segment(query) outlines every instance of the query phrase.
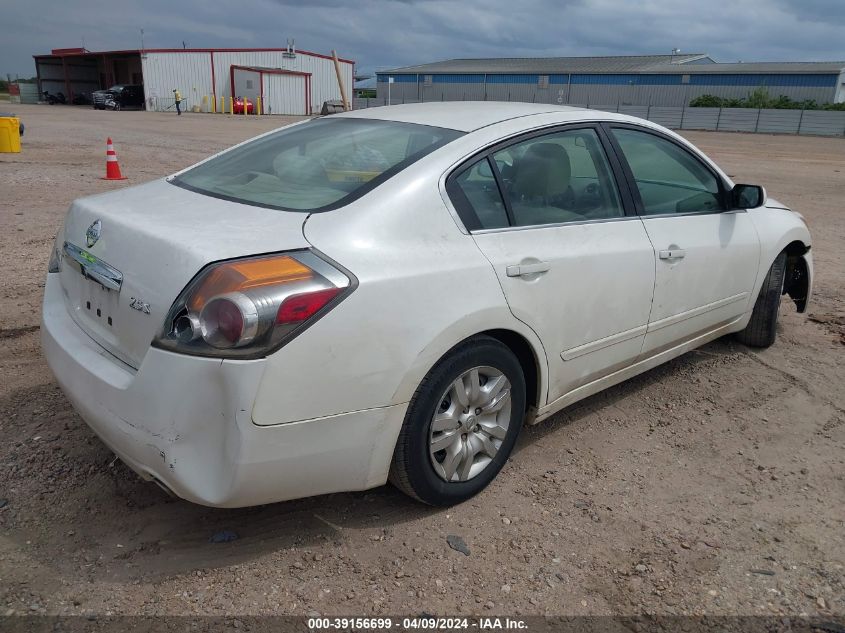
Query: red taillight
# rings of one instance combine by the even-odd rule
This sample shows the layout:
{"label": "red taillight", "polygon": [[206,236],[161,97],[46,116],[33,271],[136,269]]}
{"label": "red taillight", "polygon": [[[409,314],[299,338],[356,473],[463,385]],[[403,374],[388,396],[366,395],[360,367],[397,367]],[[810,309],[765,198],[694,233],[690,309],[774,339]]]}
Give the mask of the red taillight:
{"label": "red taillight", "polygon": [[276,321],[277,324],[286,324],[297,323],[306,320],[312,316],[323,307],[341,291],[341,288],[329,288],[323,290],[295,295],[286,298],[279,308]]}
{"label": "red taillight", "polygon": [[225,299],[217,299],[208,304],[202,315],[203,324],[208,328],[208,338],[215,339],[221,338],[230,344],[236,343],[242,335],[244,320],[239,308],[232,302]]}
{"label": "red taillight", "polygon": [[164,330],[154,343],[172,351],[227,358],[260,358],[276,350],[306,327],[308,321],[328,310],[352,290],[352,277],[311,251],[301,250],[284,253],[231,260],[209,265],[182,292],[168,314]]}

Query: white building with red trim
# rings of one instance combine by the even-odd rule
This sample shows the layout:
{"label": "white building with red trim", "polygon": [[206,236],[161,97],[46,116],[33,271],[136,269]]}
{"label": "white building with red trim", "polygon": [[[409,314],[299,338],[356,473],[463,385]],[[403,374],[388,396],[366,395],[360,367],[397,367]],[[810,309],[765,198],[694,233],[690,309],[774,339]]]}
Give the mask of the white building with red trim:
{"label": "white building with red trim", "polygon": [[[230,97],[245,97],[255,102],[261,96],[263,114],[309,114],[318,112],[325,101],[341,99],[341,95],[333,60],[330,55],[284,48],[215,49],[149,49],[93,52],[81,49],[54,49],[50,55],[34,55],[40,92],[63,92],[70,103],[76,94],[86,94],[118,84],[143,84],[146,110],[172,110],[174,89],[178,89],[184,101],[185,110],[197,106],[203,111],[229,111]],[[341,76],[348,96],[352,96],[354,69],[354,61],[340,57]]]}

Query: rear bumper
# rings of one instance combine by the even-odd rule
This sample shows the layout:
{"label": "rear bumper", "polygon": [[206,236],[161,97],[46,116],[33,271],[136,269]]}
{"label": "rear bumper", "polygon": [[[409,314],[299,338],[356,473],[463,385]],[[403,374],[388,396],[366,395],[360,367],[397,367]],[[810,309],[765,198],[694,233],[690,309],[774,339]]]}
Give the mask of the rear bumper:
{"label": "rear bumper", "polygon": [[385,483],[394,446],[405,412],[405,404],[259,428],[251,416],[266,361],[228,361],[186,356],[150,348],[137,372],[121,362],[88,337],[67,314],[57,274],[49,274],[46,283],[42,319],[42,347],[49,366],[73,406],[95,433],[128,465],[146,479],[156,479],[180,497],[199,504],[220,507],[242,507],[332,492],[367,489]]}

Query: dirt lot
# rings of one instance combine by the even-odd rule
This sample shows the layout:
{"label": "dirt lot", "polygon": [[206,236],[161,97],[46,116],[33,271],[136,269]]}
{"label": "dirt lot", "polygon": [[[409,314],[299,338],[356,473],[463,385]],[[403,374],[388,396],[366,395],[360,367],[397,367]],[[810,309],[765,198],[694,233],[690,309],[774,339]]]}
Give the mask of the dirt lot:
{"label": "dirt lot", "polygon": [[[590,399],[525,432],[511,461],[488,491],[464,505],[442,511],[415,504],[390,487],[240,510],[213,510],[170,498],[153,485],[142,482],[103,446],[71,408],[52,379],[39,350],[39,309],[50,244],[71,199],[163,176],[228,145],[283,123],[283,118],[98,112],[83,107],[15,106],[28,126],[21,155],[0,155],[0,240],[4,262],[0,293],[0,614],[309,614],[636,614],[845,614],[845,178],[845,139],[705,133],[687,134],[740,182],[763,183],[773,196],[804,213],[812,229],[817,276],[814,300],[806,316],[784,303],[778,342],[766,351],[752,351],[730,340],[719,341]],[[113,137],[128,182],[102,182],[106,135]],[[470,549],[469,557],[447,547],[446,536],[461,535]],[[222,545],[208,542],[220,530],[234,530],[240,539]]]}

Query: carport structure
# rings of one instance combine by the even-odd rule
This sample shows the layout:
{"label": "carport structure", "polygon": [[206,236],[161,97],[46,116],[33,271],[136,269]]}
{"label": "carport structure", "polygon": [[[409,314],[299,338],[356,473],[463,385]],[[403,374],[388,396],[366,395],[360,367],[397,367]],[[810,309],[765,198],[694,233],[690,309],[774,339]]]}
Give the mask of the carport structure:
{"label": "carport structure", "polygon": [[231,94],[237,97],[245,97],[257,104],[257,97],[261,96],[261,114],[305,115],[309,113],[312,73],[256,66],[232,65],[230,69]]}
{"label": "carport structure", "polygon": [[102,52],[92,52],[82,48],[52,49],[51,55],[34,55],[40,94],[47,90],[52,93],[63,92],[70,103],[76,94],[90,95],[94,90],[105,89],[116,84],[143,84],[143,78],[140,50],[129,50]]}

